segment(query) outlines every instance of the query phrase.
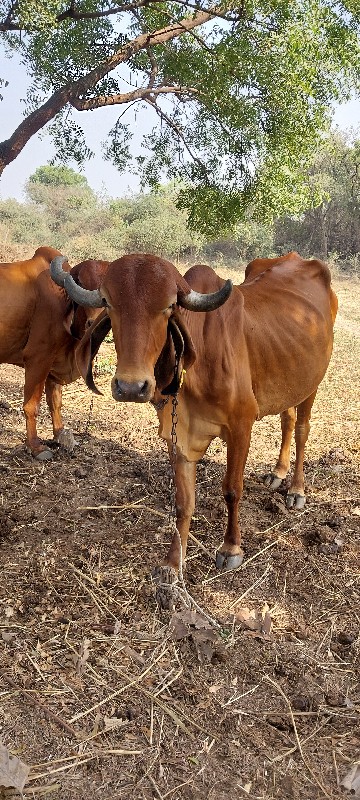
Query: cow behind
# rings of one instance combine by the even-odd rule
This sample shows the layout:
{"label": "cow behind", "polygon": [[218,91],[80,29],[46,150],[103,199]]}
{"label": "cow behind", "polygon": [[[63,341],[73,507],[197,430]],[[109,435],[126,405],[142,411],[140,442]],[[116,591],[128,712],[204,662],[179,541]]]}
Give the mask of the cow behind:
{"label": "cow behind", "polygon": [[[36,420],[44,388],[52,420],[54,441],[60,443],[69,441],[68,433],[64,428],[61,412],[62,396],[62,386],[75,380],[79,375],[75,360],[75,348],[84,333],[88,317],[92,320],[97,313],[92,309],[76,307],[64,291],[55,285],[51,279],[49,271],[50,262],[60,252],[50,247],[42,247],[37,249],[33,257],[28,260],[0,265],[0,363],[14,364],[25,368],[24,401],[23,407],[26,419],[26,446],[35,457],[41,460],[52,458],[52,449],[40,440],[37,434]],[[82,279],[88,289],[98,287],[108,263],[87,261],[74,268],[74,279],[80,283]]]}
{"label": "cow behind", "polygon": [[[192,267],[183,278],[172,264],[154,256],[138,254],[124,257],[110,264],[96,296],[92,293],[91,301],[106,308],[85,334],[77,350],[78,366],[89,387],[94,388],[91,367],[92,352],[112,325],[118,364],[112,382],[112,394],[117,401],[154,402],[160,421],[159,432],[171,448],[171,403],[163,403],[172,393],[178,392],[177,454],[175,475],[177,524],[181,540],[175,534],[165,563],[176,570],[185,555],[190,523],[195,504],[196,465],[214,438],[219,436],[227,445],[227,471],[222,486],[228,511],[227,530],[217,554],[217,567],[234,568],[241,563],[243,555],[238,517],[238,507],[243,487],[243,476],[254,421],[270,414],[281,414],[283,425],[282,454],[269,482],[281,480],[288,468],[289,433],[295,424],[296,456],[295,471],[288,494],[288,506],[302,507],[304,500],[304,448],[308,436],[310,415],[318,386],[324,376],[331,356],[337,301],[330,285],[330,274],[326,265],[316,260],[304,260],[294,252],[287,257],[253,262],[249,265],[244,283],[234,287],[229,297],[229,287],[207,266]],[[76,288],[61,270],[62,259],[56,259],[51,266],[52,275],[75,299]]]}

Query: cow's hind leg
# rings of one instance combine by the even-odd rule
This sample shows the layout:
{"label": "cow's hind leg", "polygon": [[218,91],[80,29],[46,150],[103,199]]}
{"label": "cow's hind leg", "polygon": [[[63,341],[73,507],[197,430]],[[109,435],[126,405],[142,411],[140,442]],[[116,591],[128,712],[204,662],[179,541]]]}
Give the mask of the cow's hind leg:
{"label": "cow's hind leg", "polygon": [[241,426],[237,425],[236,430],[231,432],[227,440],[227,468],[223,483],[223,492],[228,512],[227,528],[223,543],[216,554],[216,568],[221,569],[234,569],[242,563],[244,553],[241,547],[241,534],[238,517],[238,508],[243,489],[243,475],[250,444],[252,423],[244,422]]}
{"label": "cow's hind leg", "polygon": [[312,394],[297,407],[297,417],[295,427],[296,456],[294,473],[291,486],[288,491],[286,502],[288,508],[302,509],[306,503],[304,484],[304,472],[303,467],[305,446],[309,435],[311,411],[315,398],[317,389]]}
{"label": "cow's hind leg", "polygon": [[265,476],[264,482],[267,487],[273,490],[277,490],[288,473],[290,465],[290,452],[292,436],[294,430],[296,418],[296,413],[295,408],[292,407],[281,413],[281,424],[282,436],[280,452],[276,465],[273,471]]}

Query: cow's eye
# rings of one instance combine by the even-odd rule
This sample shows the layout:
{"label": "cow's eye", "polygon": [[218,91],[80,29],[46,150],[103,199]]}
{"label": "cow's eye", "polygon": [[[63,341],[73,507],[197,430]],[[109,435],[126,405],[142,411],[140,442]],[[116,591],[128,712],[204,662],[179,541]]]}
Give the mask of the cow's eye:
{"label": "cow's eye", "polygon": [[174,309],[175,309],[176,303],[173,303],[165,309],[164,310],[163,312],[164,314],[169,316]]}

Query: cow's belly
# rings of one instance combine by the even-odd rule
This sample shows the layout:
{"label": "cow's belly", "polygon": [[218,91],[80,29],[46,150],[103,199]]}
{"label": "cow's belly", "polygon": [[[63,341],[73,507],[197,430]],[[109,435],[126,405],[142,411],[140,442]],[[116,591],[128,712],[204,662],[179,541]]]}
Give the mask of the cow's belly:
{"label": "cow's belly", "polygon": [[[0,363],[8,363],[23,367],[23,351],[25,347],[29,336],[31,313],[25,304],[25,300],[20,293],[17,304],[11,301],[5,290],[3,295],[0,294]],[[0,280],[0,293],[4,288]],[[21,305],[24,300],[24,307]]]}
{"label": "cow's belly", "polygon": [[290,407],[296,407],[315,391],[324,377],[330,358],[330,353],[326,355],[326,347],[325,352],[316,359],[300,359],[296,364],[289,360],[285,368],[280,368],[278,362],[276,371],[269,369],[258,382],[253,384],[253,388],[259,407],[259,418],[269,415],[278,414]]}
{"label": "cow's belly", "polygon": [[24,367],[23,352],[26,342],[26,335],[19,336],[18,332],[14,335],[13,331],[5,331],[0,328],[0,363],[6,363]]}

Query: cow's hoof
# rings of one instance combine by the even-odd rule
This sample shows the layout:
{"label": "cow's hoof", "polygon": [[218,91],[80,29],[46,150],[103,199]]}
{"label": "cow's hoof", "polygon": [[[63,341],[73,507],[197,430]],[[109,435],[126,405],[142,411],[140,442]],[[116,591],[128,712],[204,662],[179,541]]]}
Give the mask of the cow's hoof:
{"label": "cow's hoof", "polygon": [[275,490],[279,488],[282,483],[282,479],[275,475],[275,473],[271,472],[264,476],[264,483],[266,487],[272,490]]}
{"label": "cow's hoof", "polygon": [[64,429],[58,434],[57,440],[58,444],[68,451],[73,452],[75,445],[75,439],[73,433],[70,429]]}
{"label": "cow's hoof", "polygon": [[169,610],[173,611],[175,607],[175,603],[177,596],[177,590],[176,586],[178,579],[175,569],[168,565],[163,565],[155,568],[152,574],[152,578],[156,588],[156,602],[161,609]]}
{"label": "cow's hoof", "polygon": [[300,510],[304,508],[306,501],[305,496],[297,493],[293,493],[289,492],[286,497],[286,508],[291,509]]}
{"label": "cow's hoof", "polygon": [[46,446],[48,448],[52,450],[57,450],[60,446],[59,442],[57,440],[51,439],[46,439],[45,438],[44,443]]}
{"label": "cow's hoof", "polygon": [[244,556],[244,552],[242,551],[237,554],[229,554],[225,552],[217,551],[216,556],[216,569],[225,571],[234,570],[242,564]]}
{"label": "cow's hoof", "polygon": [[52,460],[53,456],[53,453],[48,449],[44,449],[38,453],[34,456],[35,460],[40,461],[47,461]]}

